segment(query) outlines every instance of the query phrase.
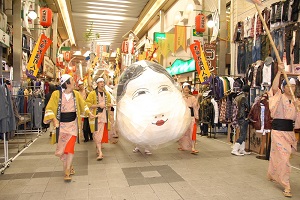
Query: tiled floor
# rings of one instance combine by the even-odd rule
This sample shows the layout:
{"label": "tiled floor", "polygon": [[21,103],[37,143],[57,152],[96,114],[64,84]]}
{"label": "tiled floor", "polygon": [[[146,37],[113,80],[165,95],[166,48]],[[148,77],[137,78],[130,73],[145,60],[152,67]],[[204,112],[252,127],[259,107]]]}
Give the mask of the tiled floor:
{"label": "tiled floor", "polygon": [[[152,155],[146,155],[142,153],[132,153],[133,145],[121,138],[117,144],[105,144],[103,161],[96,161],[96,151],[94,143],[90,142],[77,144],[74,161],[74,165],[76,172],[71,182],[67,183],[63,181],[62,165],[60,160],[53,155],[56,146],[49,144],[50,140],[49,135],[45,133],[11,163],[10,167],[6,169],[4,174],[0,176],[0,199],[11,200],[17,199],[22,200],[38,200],[89,199],[113,199],[128,200],[132,199],[141,200],[146,199],[153,200],[157,199],[168,200],[184,199],[189,200],[276,200],[286,199],[282,194],[282,189],[279,185],[266,180],[268,161],[256,159],[254,154],[242,157],[237,157],[230,154],[231,149],[229,144],[225,142],[225,136],[219,135],[217,139],[213,139],[205,137],[198,137],[199,156],[177,150],[177,145],[173,144],[163,149],[154,150]],[[291,183],[293,194],[293,199],[300,199],[300,165],[299,154],[295,153],[291,160],[293,167],[291,178]],[[17,149],[10,145],[10,155],[17,154]]]}

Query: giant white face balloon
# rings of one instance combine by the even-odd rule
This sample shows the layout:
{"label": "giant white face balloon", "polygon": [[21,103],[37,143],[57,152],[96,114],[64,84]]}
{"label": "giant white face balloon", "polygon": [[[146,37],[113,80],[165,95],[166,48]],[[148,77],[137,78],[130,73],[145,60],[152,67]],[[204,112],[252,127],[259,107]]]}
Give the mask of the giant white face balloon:
{"label": "giant white face balloon", "polygon": [[189,126],[191,121],[190,112],[185,103],[181,94],[174,84],[174,82],[172,78],[164,68],[158,64],[147,61],[141,61],[134,63],[123,72],[121,76],[117,90],[117,125],[120,132],[125,138],[137,145],[149,148],[158,148],[169,142],[180,138]]}

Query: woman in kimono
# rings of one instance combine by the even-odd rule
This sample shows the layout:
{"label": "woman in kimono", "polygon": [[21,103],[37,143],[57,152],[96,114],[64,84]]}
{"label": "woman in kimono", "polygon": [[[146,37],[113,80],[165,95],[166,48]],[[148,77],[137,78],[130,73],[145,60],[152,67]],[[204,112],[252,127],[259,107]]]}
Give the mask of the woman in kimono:
{"label": "woman in kimono", "polygon": [[61,76],[60,83],[63,90],[57,90],[52,93],[51,97],[47,106],[45,110],[44,123],[46,124],[52,121],[54,126],[57,130],[59,137],[57,137],[58,141],[55,154],[57,156],[63,161],[63,168],[65,173],[64,180],[69,182],[71,179],[71,175],[75,174],[75,171],[72,165],[74,154],[74,150],[76,139],[79,140],[78,135],[81,121],[80,114],[82,113],[89,114],[91,118],[93,115],[88,108],[86,104],[79,93],[74,90],[74,80],[69,74],[65,74]]}
{"label": "woman in kimono", "polygon": [[[267,176],[270,181],[275,181],[279,183],[284,188],[283,195],[287,197],[291,197],[292,196],[291,192],[290,181],[291,166],[289,161],[292,151],[296,151],[297,147],[297,141],[295,137],[294,128],[293,124],[295,121],[295,128],[300,128],[300,122],[299,113],[296,108],[299,104],[299,101],[293,102],[292,94],[285,80],[283,82],[280,91],[279,86],[281,72],[284,68],[283,64],[279,64],[279,69],[273,81],[272,87],[269,93],[269,105],[271,116],[273,119],[272,123],[271,140],[271,148],[268,172]],[[290,81],[291,89],[294,93],[296,83],[295,79],[291,78]]]}
{"label": "woman in kimono", "polygon": [[86,100],[86,102],[88,106],[92,111],[95,116],[96,114],[96,119],[92,121],[90,121],[90,125],[91,131],[93,134],[95,144],[96,142],[97,153],[98,155],[97,160],[102,160],[103,158],[102,147],[102,143],[108,143],[108,130],[110,130],[110,123],[108,119],[109,115],[108,111],[110,111],[111,104],[111,100],[110,95],[109,93],[105,91],[105,83],[103,78],[98,78],[96,82],[97,86],[95,90],[90,92]]}
{"label": "woman in kimono", "polygon": [[191,151],[192,154],[197,154],[199,151],[195,149],[196,138],[197,126],[197,122],[199,118],[198,115],[199,105],[197,100],[194,96],[190,94],[191,90],[191,85],[188,83],[184,83],[182,87],[183,87],[183,100],[184,98],[186,104],[190,109],[191,117],[192,121],[190,125],[190,126],[185,133],[181,138],[179,141],[179,143],[180,147],[177,149],[182,150],[186,150]]}

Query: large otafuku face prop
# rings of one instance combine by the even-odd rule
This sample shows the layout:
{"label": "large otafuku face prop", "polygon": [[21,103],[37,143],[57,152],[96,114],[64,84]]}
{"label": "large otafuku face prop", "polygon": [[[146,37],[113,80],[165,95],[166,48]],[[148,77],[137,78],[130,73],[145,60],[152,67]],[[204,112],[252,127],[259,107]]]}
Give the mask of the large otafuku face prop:
{"label": "large otafuku face prop", "polygon": [[147,61],[140,61],[135,63],[134,63],[123,72],[121,76],[117,90],[117,126],[122,135],[127,139],[137,145],[149,148],[158,148],[171,141],[178,139],[186,130],[190,124],[190,113],[185,103],[181,94],[174,84],[172,77],[168,73],[161,65]]}

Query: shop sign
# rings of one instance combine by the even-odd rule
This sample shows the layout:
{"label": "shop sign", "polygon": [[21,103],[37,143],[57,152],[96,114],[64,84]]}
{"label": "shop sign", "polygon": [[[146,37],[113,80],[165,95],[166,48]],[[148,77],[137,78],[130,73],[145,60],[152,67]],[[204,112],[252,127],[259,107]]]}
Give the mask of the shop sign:
{"label": "shop sign", "polygon": [[155,32],[154,31],[154,35],[153,39],[154,37],[154,42],[158,44],[158,40],[161,39],[166,39],[166,34],[165,33]]}
{"label": "shop sign", "polygon": [[0,33],[1,39],[0,37],[0,42],[6,46],[7,47],[9,47],[9,43],[10,39],[9,35],[4,32],[4,31],[0,29]]}
{"label": "shop sign", "polygon": [[216,69],[217,62],[216,55],[216,44],[211,43],[213,44],[206,43],[205,45],[204,43],[204,50],[208,65],[210,70],[212,71],[212,68],[214,72]]}
{"label": "shop sign", "polygon": [[171,67],[166,68],[166,69],[170,75],[174,75],[181,74],[189,72],[191,72],[195,71],[195,61],[194,59],[186,60],[176,59],[171,66]]}
{"label": "shop sign", "polygon": [[61,51],[63,52],[64,51],[71,51],[71,47],[61,47]]}
{"label": "shop sign", "polygon": [[196,29],[191,29],[191,39],[190,43],[193,43],[195,41],[200,41],[202,45],[204,42],[203,33],[200,33],[195,30]]}
{"label": "shop sign", "polygon": [[44,66],[43,64],[44,73],[45,75],[51,78],[54,78],[54,70],[55,66],[53,62],[48,56],[44,56]]}

